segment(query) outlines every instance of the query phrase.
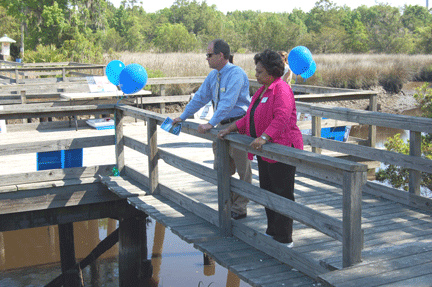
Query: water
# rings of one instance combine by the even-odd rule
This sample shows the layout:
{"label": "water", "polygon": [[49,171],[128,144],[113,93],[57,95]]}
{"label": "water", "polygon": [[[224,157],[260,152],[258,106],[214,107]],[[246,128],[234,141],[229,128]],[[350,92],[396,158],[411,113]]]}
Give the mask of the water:
{"label": "water", "polygon": [[[226,269],[217,264],[206,266],[204,264],[203,254],[159,224],[152,220],[148,226],[147,232],[149,257],[152,261],[153,269],[153,278],[160,283],[154,286],[168,287],[195,286],[205,287],[212,286],[246,287],[250,285],[242,281]],[[58,231],[56,226],[50,226],[23,230],[0,233],[0,287],[44,286],[61,273],[59,261]],[[84,258],[108,234],[117,228],[117,222],[111,218],[74,223],[75,245],[77,260]],[[95,263],[82,270],[85,286],[118,286],[118,243],[104,254]]]}

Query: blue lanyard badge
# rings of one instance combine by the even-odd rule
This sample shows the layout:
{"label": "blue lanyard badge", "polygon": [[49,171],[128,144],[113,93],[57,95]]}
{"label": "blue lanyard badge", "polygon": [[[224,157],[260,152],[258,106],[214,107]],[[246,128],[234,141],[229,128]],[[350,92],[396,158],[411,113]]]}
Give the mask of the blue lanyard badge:
{"label": "blue lanyard badge", "polygon": [[263,97],[261,101],[261,103],[266,103],[268,99],[268,97]]}

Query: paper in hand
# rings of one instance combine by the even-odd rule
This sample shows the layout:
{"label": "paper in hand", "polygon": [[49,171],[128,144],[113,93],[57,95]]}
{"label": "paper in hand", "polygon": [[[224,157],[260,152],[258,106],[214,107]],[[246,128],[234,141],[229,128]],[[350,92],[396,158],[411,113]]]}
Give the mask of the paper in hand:
{"label": "paper in hand", "polygon": [[162,124],[161,123],[161,128],[168,132],[169,132],[175,135],[179,135],[179,134],[181,130],[181,123],[177,123],[173,125],[173,120],[169,117],[168,116]]}

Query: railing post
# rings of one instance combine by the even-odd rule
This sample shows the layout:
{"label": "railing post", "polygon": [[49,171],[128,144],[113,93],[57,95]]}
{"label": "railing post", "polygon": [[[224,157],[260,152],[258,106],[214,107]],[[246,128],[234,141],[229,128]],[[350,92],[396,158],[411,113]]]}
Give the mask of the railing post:
{"label": "railing post", "polygon": [[149,151],[148,158],[149,182],[149,194],[158,194],[159,192],[158,183],[159,185],[158,170],[158,156],[157,151],[158,153],[157,140],[157,124],[155,119],[148,118],[147,129],[147,135]]}
{"label": "railing post", "polygon": [[125,158],[124,157],[124,147],[123,126],[124,118],[123,111],[116,108],[115,113],[115,144],[116,162],[117,168],[120,174],[120,175],[124,175]]}
{"label": "railing post", "polygon": [[[411,131],[410,132],[410,155],[412,156],[421,157],[421,132]],[[409,170],[409,192],[413,194],[420,195],[421,173],[420,171],[414,170]]]}
{"label": "railing post", "polygon": [[[369,125],[369,145],[370,147],[375,148],[376,144],[376,135],[377,127],[374,125]],[[377,94],[375,94],[370,96],[369,105],[369,110],[375,112],[377,111]]]}
{"label": "railing post", "polygon": [[15,83],[18,84],[18,80],[19,76],[18,70],[19,69],[15,68]]}
{"label": "railing post", "polygon": [[[321,137],[321,117],[313,116],[312,117],[312,136],[319,137]],[[321,154],[322,149],[312,146],[312,152],[316,153]]]}
{"label": "railing post", "polygon": [[[166,85],[162,84],[160,86],[161,97],[164,97],[166,95],[166,91],[165,86]],[[163,114],[165,113],[165,103],[160,103],[160,113]]]}
{"label": "railing post", "polygon": [[66,81],[66,70],[63,66],[62,71],[62,81]]}
{"label": "railing post", "polygon": [[361,227],[362,199],[362,186],[366,177],[366,172],[361,172],[357,171],[353,172],[348,171],[344,171],[343,178],[343,240],[342,242],[343,246],[343,268],[348,267],[361,261],[361,252],[363,245],[363,236]]}
{"label": "railing post", "polygon": [[231,176],[229,166],[230,166],[229,153],[229,141],[217,139],[217,170],[218,192],[218,200],[219,222],[219,226],[222,236],[227,237],[232,236],[231,211],[231,199],[230,182]]}

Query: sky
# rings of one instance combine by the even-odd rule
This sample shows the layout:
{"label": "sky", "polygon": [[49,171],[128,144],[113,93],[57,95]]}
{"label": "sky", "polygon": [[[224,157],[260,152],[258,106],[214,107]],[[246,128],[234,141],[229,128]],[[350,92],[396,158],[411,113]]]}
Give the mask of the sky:
{"label": "sky", "polygon": [[[275,12],[279,13],[286,12],[291,12],[295,8],[299,9],[305,12],[309,12],[314,7],[317,0],[311,0],[291,1],[295,4],[289,4],[288,1],[274,0],[255,1],[253,0],[208,0],[205,2],[209,5],[216,5],[216,9],[226,14],[228,12],[238,10],[242,11],[247,10],[251,10],[265,12]],[[354,9],[361,5],[372,6],[376,5],[379,3],[387,3],[394,7],[402,7],[405,5],[417,5],[426,6],[426,0],[393,0],[389,1],[383,0],[363,0],[359,1],[347,0],[333,0],[332,2],[338,6],[342,6],[346,5]],[[141,0],[143,3],[143,7],[146,12],[151,13],[155,12],[161,9],[171,7],[175,0]],[[117,7],[119,7],[121,0],[108,0],[111,2]],[[432,5],[432,0],[429,0],[429,9]],[[201,0],[197,0],[197,2],[204,2]]]}

